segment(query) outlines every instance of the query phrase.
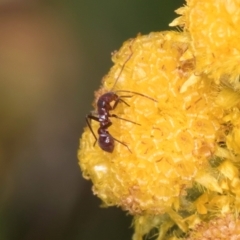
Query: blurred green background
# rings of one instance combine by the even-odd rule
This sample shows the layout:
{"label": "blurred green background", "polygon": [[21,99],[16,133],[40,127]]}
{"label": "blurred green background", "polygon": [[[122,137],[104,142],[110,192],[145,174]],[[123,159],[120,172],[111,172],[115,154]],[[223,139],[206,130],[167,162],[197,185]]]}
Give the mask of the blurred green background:
{"label": "blurred green background", "polygon": [[183,4],[183,0],[135,0],[129,1],[117,0],[113,1],[73,0],[44,0],[34,0],[8,1],[0,0],[0,122],[0,240],[86,240],[107,239],[124,240],[131,239],[132,232],[131,225],[131,217],[119,209],[115,208],[103,209],[99,207],[101,201],[91,194],[91,183],[82,178],[77,159],[77,152],[80,136],[85,125],[85,115],[92,109],[93,93],[99,87],[101,79],[108,71],[111,66],[111,52],[118,49],[124,41],[135,36],[139,33],[146,34],[152,31],[169,30],[168,23],[176,17],[173,11]]}

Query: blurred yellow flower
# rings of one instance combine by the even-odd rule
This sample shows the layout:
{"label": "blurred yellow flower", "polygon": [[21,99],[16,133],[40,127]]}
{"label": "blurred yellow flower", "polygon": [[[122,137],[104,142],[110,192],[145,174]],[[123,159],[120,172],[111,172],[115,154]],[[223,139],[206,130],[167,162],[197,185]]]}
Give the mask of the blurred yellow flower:
{"label": "blurred yellow flower", "polygon": [[196,58],[196,73],[206,73],[218,83],[222,81],[227,83],[233,85],[235,89],[240,89],[239,76],[240,72],[240,3],[238,0],[187,0],[186,6],[179,8],[176,12],[182,16],[174,20],[169,26],[181,26],[185,31],[189,33],[191,46],[193,50],[193,53]]}

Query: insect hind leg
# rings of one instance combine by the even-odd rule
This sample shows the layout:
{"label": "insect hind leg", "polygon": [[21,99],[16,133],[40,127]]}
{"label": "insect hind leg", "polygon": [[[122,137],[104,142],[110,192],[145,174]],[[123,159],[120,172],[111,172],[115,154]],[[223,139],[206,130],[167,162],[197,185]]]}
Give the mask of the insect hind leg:
{"label": "insect hind leg", "polygon": [[132,153],[132,152],[126,143],[123,142],[113,137],[113,139],[127,148],[130,153]]}

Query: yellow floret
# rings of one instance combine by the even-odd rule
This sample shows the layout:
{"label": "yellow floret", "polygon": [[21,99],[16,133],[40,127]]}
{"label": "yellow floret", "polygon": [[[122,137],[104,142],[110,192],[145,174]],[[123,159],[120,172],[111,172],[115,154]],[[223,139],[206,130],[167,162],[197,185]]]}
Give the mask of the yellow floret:
{"label": "yellow floret", "polygon": [[187,0],[187,5],[177,10],[176,13],[183,15],[175,20],[169,25],[174,26],[178,25],[184,28],[185,31],[189,33],[191,45],[196,61],[196,73],[206,73],[218,83],[221,81],[232,85],[236,89],[240,89],[239,77],[240,71],[240,27],[240,4],[239,0]]}

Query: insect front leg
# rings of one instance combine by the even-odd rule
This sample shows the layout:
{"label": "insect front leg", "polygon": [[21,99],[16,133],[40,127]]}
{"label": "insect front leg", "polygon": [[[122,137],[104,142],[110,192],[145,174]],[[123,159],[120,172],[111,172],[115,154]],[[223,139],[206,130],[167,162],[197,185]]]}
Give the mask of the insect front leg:
{"label": "insect front leg", "polygon": [[111,114],[110,117],[112,117],[122,120],[133,123],[134,124],[141,126],[141,124],[135,122],[128,119],[122,118],[114,114]]}
{"label": "insect front leg", "polygon": [[115,101],[113,105],[111,110],[114,110],[120,102],[122,102],[129,107],[130,106],[127,102],[122,99],[122,98],[126,97],[124,98],[130,98],[133,96],[120,96],[119,98],[119,95],[116,101]]}

